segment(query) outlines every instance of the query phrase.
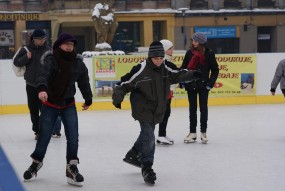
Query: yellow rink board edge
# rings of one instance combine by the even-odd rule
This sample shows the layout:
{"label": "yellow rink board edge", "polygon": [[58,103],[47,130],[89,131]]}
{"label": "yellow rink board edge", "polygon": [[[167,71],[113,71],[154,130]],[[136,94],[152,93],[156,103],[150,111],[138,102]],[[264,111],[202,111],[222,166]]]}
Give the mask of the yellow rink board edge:
{"label": "yellow rink board edge", "polygon": [[[268,95],[266,96],[249,96],[227,97],[213,97],[209,98],[209,106],[226,105],[234,105],[255,104],[270,104],[285,103],[285,98],[281,95],[274,96]],[[0,108],[0,115],[9,114],[24,114],[29,112],[26,104],[21,104],[23,105],[1,105]],[[116,108],[112,105],[111,101],[95,101],[89,109],[89,111],[96,110],[115,110]],[[188,99],[186,98],[173,98],[172,101],[172,106],[173,108],[178,107],[188,107]],[[130,104],[129,100],[125,100],[122,104],[122,109],[130,109]],[[82,111],[82,103],[76,103],[76,104],[78,111]]]}

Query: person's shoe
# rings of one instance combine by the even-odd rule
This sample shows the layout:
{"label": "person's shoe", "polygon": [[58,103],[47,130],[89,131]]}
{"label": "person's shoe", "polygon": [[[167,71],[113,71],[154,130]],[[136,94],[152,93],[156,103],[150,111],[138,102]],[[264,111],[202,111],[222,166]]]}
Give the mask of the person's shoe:
{"label": "person's shoe", "polygon": [[39,134],[37,133],[35,133],[35,140],[38,140],[39,136]]}
{"label": "person's shoe", "polygon": [[150,184],[148,185],[153,185],[155,184],[155,180],[158,178],[156,178],[156,174],[153,170],[151,166],[146,166],[148,167],[143,167],[142,170],[142,175],[144,179],[145,183]]}
{"label": "person's shoe", "polygon": [[42,166],[43,166],[43,162],[38,162],[40,161],[33,160],[33,162],[29,168],[25,171],[23,176],[25,181],[29,180],[33,177],[35,176],[36,178],[37,174],[37,173]]}
{"label": "person's shoe", "polygon": [[156,142],[159,144],[164,145],[171,145],[172,143],[165,138],[167,137],[158,137]]}
{"label": "person's shoe", "polygon": [[196,141],[197,135],[196,133],[189,133],[189,135],[188,136],[184,138],[184,143],[194,143]]}
{"label": "person's shoe", "polygon": [[80,174],[78,169],[77,167],[78,161],[76,160],[71,160],[66,166],[66,172],[67,182],[72,185],[79,186],[83,186],[84,179],[82,175]]}
{"label": "person's shoe", "polygon": [[201,133],[201,137],[202,143],[207,144],[208,140],[206,133]]}
{"label": "person's shoe", "polygon": [[167,136],[165,136],[166,139],[173,144],[174,144],[174,140],[171,138]]}
{"label": "person's shoe", "polygon": [[132,165],[137,167],[140,168],[141,168],[141,165],[139,153],[135,150],[137,149],[131,148],[133,149],[130,149],[123,160],[125,162]]}
{"label": "person's shoe", "polygon": [[59,132],[54,132],[52,135],[53,138],[60,138],[61,137],[61,133]]}

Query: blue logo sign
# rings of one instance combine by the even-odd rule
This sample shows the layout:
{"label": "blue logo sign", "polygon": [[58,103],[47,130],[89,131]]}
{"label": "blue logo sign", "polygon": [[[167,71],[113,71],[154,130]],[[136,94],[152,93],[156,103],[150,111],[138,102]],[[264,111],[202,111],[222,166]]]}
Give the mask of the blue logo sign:
{"label": "blue logo sign", "polygon": [[236,27],[234,26],[227,26],[225,27],[195,27],[194,30],[195,32],[199,32],[204,33],[207,37],[208,38],[236,38]]}

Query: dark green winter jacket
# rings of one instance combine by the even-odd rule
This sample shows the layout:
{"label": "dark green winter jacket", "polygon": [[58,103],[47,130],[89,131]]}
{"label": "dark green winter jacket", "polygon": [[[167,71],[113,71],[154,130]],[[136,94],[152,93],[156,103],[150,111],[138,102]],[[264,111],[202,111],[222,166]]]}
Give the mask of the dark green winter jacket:
{"label": "dark green winter jacket", "polygon": [[131,92],[130,99],[132,110],[132,115],[134,119],[143,122],[155,123],[156,124],[161,122],[163,118],[166,108],[166,104],[168,97],[170,89],[170,85],[181,82],[193,80],[195,71],[191,71],[175,69],[171,68],[167,62],[165,62],[158,68],[149,58],[141,63],[133,67],[129,74],[125,74],[129,76],[127,77],[122,76],[121,80],[114,89],[112,97],[114,105],[122,102],[125,95],[129,92]]}

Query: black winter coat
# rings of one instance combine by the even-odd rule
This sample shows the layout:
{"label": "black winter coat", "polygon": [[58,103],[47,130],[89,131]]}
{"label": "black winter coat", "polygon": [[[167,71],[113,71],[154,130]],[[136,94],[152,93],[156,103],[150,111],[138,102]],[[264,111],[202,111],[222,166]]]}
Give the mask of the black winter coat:
{"label": "black winter coat", "polygon": [[[218,63],[217,63],[214,52],[213,52],[208,48],[206,48],[205,55],[205,63],[204,65],[200,64],[197,65],[197,70],[201,71],[201,78],[192,82],[183,84],[185,85],[185,89],[188,91],[199,88],[202,89],[206,89],[206,86],[213,87],[218,77],[219,71]],[[192,51],[190,50],[188,50],[185,55],[181,68],[182,69],[187,69],[187,67],[192,57]]]}
{"label": "black winter coat", "polygon": [[125,74],[129,76],[123,76],[118,84],[114,89],[113,96],[112,94],[113,103],[121,103],[128,92],[131,92],[130,99],[131,104],[132,108],[132,115],[134,119],[143,122],[155,123],[156,124],[161,122],[163,118],[166,109],[166,105],[170,89],[170,84],[180,83],[179,82],[192,80],[196,77],[193,76],[194,72],[185,70],[176,70],[170,67],[170,65],[165,62],[159,67],[153,64],[151,60],[148,59],[133,67],[129,74]]}
{"label": "black winter coat", "polygon": [[26,66],[26,71],[24,75],[24,79],[26,80],[26,84],[36,87],[36,81],[37,75],[40,70],[40,60],[42,55],[46,52],[51,49],[50,47],[46,45],[46,41],[43,46],[34,46],[36,45],[32,42],[31,41],[27,47],[28,49],[32,54],[31,60],[30,58],[29,60],[26,54],[27,52],[25,48],[21,48],[20,51],[19,50],[16,56],[15,54],[14,61],[14,65],[18,67]]}
{"label": "black winter coat", "polygon": [[[68,86],[64,97],[65,101],[61,103],[54,103],[49,100],[48,99],[49,102],[58,106],[65,106],[71,103],[75,100],[74,95],[75,97],[76,90],[75,83],[77,82],[79,90],[80,90],[83,97],[87,106],[90,106],[92,103],[92,93],[89,80],[88,71],[87,67],[86,66],[83,61],[83,57],[82,56],[78,54],[77,57],[76,62],[74,62],[71,75],[71,79]],[[42,64],[41,70],[37,78],[37,87],[39,92],[42,91],[46,91],[49,96],[49,94],[50,88],[49,90],[49,85],[54,79],[54,77],[58,71],[58,64],[52,53],[52,51],[48,51],[42,56],[41,61],[41,66]]]}

